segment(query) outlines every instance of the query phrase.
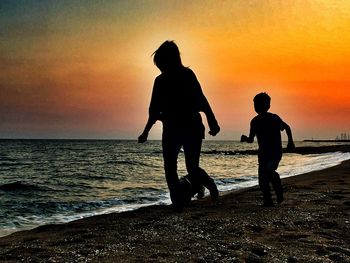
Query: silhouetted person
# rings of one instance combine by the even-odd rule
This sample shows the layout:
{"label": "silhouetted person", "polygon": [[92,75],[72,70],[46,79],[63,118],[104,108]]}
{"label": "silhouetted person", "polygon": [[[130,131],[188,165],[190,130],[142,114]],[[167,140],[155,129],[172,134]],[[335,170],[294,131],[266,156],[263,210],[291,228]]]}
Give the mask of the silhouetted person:
{"label": "silhouetted person", "polygon": [[265,93],[259,93],[254,98],[254,107],[258,115],[252,119],[250,126],[250,132],[249,137],[242,135],[241,138],[241,142],[253,143],[255,135],[257,137],[259,148],[258,152],[259,170],[258,169],[259,185],[263,194],[264,202],[263,206],[273,206],[270,190],[270,183],[271,183],[276,194],[278,204],[279,203],[283,202],[283,190],[279,174],[276,171],[282,156],[282,152],[281,131],[286,130],[288,138],[288,144],[287,148],[291,150],[295,148],[290,127],[277,115],[269,112],[271,98]]}
{"label": "silhouetted person", "polygon": [[182,65],[179,49],[173,41],[165,41],[154,53],[154,63],[160,69],[161,73],[155,80],[149,110],[149,117],[143,133],[139,136],[138,140],[141,144],[146,141],[150,130],[154,123],[158,120],[162,121],[163,125],[162,144],[164,163],[164,167],[166,179],[173,205],[176,210],[181,210],[183,207],[183,195],[187,194],[182,191],[183,186],[179,181],[177,170],[177,160],[181,147],[183,147],[188,178],[192,185],[192,189],[199,189],[201,183],[208,188],[213,199],[218,198],[218,191],[213,179],[208,176],[203,169],[199,168],[199,163],[201,147],[205,132],[205,129],[199,112],[204,112],[207,118],[208,124],[210,129],[209,134],[214,136],[221,130],[210,106],[193,71]]}

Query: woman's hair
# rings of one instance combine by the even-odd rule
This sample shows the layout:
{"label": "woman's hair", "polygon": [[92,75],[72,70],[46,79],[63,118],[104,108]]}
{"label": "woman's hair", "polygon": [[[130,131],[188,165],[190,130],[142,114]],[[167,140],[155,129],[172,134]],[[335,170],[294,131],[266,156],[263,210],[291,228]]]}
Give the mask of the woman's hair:
{"label": "woman's hair", "polygon": [[175,41],[165,41],[153,54],[153,59],[154,63],[162,72],[171,69],[181,66],[182,66],[182,64],[179,50],[177,46],[174,42]]}

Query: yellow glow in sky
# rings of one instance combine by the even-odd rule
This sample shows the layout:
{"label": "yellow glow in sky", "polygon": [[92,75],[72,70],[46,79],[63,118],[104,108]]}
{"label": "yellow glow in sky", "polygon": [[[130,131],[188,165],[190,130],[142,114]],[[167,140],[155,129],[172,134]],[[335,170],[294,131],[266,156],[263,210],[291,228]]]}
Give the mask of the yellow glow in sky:
{"label": "yellow glow in sky", "polygon": [[[297,139],[318,138],[333,138],[341,132],[349,132],[350,98],[349,92],[350,70],[350,1],[289,0],[277,1],[242,1],[105,1],[101,2],[29,1],[22,3],[11,1],[2,4],[3,15],[0,19],[4,37],[0,47],[1,70],[0,75],[0,133],[0,137],[136,138],[141,131],[147,118],[147,112],[153,81],[159,72],[153,64],[151,55],[164,40],[175,40],[181,51],[184,64],[194,70],[208,99],[212,105],[223,130],[217,139],[238,139],[240,134],[248,131],[250,119],[255,115],[252,102],[255,93],[267,91],[272,97],[271,111],[278,114],[291,125]],[[160,138],[161,125],[157,125],[150,138]]]}

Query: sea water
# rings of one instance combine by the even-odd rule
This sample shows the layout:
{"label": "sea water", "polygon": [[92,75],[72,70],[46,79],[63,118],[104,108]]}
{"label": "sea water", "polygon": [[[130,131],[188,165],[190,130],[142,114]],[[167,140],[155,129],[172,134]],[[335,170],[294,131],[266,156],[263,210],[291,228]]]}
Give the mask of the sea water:
{"label": "sea water", "polygon": [[[135,141],[117,140],[0,140],[0,237],[19,230],[30,229],[43,224],[54,224],[66,222],[94,215],[131,210],[144,206],[155,204],[169,204],[170,200],[164,175],[161,142],[157,141],[149,141],[143,144],[139,144]],[[224,154],[228,152],[251,150],[257,148],[257,144],[244,144],[232,141],[204,141],[203,145],[200,165],[214,178],[220,191],[225,191],[250,186],[257,184],[257,156],[246,154]],[[337,165],[344,160],[350,159],[350,153],[332,153],[308,155],[290,154],[284,154],[278,170],[282,178]],[[179,155],[178,166],[179,176],[187,175],[182,151]],[[295,146],[317,146],[330,145],[325,143],[297,142]]]}

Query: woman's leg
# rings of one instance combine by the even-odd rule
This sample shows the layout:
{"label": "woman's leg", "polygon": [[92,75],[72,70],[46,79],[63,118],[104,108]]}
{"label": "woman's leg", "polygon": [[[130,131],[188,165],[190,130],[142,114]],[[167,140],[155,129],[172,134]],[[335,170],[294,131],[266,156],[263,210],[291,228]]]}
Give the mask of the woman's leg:
{"label": "woman's leg", "polygon": [[184,145],[184,149],[186,165],[187,170],[189,174],[189,178],[192,184],[193,191],[196,193],[200,191],[201,186],[204,185],[208,189],[213,200],[216,200],[218,197],[218,191],[216,185],[214,181],[205,171],[205,170],[199,167],[200,155],[202,142],[202,138],[190,138],[189,140],[185,140]]}
{"label": "woman's leg", "polygon": [[197,176],[198,178],[199,174],[199,164],[202,141],[202,139],[200,138],[186,138],[184,141],[183,146],[185,157],[186,168],[189,175]]}
{"label": "woman's leg", "polygon": [[165,176],[170,194],[170,197],[175,211],[181,212],[183,208],[190,200],[190,189],[191,185],[189,184],[180,183],[177,172],[177,161],[178,155],[182,145],[181,141],[178,137],[171,134],[168,135],[163,133],[163,138],[162,142],[164,163]]}
{"label": "woman's leg", "polygon": [[204,169],[200,168],[199,169],[199,175],[200,183],[206,187],[209,190],[212,200],[217,200],[219,196],[219,193],[216,185],[213,179],[208,175]]}
{"label": "woman's leg", "polygon": [[171,191],[175,189],[177,187],[179,180],[177,172],[177,161],[178,155],[182,146],[180,140],[175,136],[171,136],[171,134],[169,134],[163,133],[162,146],[163,151],[164,167],[165,175],[169,190]]}

